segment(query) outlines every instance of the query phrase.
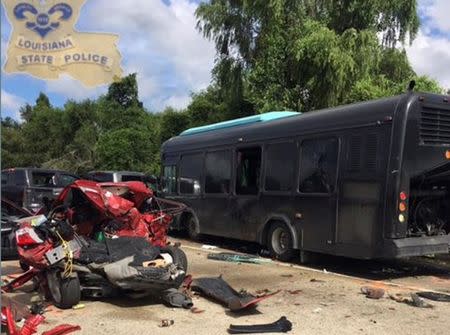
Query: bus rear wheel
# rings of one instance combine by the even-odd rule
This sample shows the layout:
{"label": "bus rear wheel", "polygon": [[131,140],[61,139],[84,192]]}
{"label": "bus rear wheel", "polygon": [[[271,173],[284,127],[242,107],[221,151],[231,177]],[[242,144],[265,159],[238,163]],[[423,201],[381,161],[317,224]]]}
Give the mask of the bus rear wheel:
{"label": "bus rear wheel", "polygon": [[273,257],[281,261],[288,261],[292,259],[295,255],[295,251],[293,248],[293,237],[291,232],[286,224],[280,222],[276,222],[271,225],[268,235],[268,246],[271,253]]}

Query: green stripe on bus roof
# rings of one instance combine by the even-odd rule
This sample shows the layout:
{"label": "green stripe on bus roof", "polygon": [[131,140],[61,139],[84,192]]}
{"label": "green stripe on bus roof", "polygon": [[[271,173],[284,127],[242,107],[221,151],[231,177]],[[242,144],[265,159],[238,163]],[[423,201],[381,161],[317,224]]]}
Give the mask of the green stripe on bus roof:
{"label": "green stripe on bus roof", "polygon": [[192,135],[194,134],[206,132],[213,131],[221,129],[229,128],[261,122],[267,122],[275,120],[289,117],[302,114],[298,112],[286,111],[277,111],[275,112],[270,112],[252,116],[245,117],[213,124],[204,126],[190,128],[180,133],[180,136]]}

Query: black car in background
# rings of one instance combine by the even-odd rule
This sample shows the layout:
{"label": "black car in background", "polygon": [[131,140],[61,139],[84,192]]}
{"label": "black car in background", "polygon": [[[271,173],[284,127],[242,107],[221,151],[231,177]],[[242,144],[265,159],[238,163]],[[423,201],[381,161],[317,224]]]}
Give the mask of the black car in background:
{"label": "black car in background", "polygon": [[1,171],[1,179],[2,197],[6,198],[13,202],[20,207],[23,207],[33,212],[41,208],[44,203],[45,199],[52,200],[57,197],[63,188],[80,178],[73,174],[59,170],[51,170],[35,168],[10,168]]}
{"label": "black car in background", "polygon": [[15,240],[15,235],[16,221],[23,218],[28,217],[32,215],[32,213],[25,209],[18,206],[12,202],[6,199],[2,198],[1,201],[1,258],[4,259],[15,257],[17,256],[17,250]]}

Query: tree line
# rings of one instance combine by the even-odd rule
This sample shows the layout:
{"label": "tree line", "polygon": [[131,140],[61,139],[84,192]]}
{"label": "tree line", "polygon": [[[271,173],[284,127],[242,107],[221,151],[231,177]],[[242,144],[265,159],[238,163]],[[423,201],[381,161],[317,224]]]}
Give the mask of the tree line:
{"label": "tree line", "polygon": [[69,99],[61,108],[53,106],[45,94],[41,92],[34,105],[27,104],[20,109],[21,123],[9,118],[2,119],[2,167],[31,166],[63,169],[80,174],[93,169],[131,170],[155,173],[159,171],[159,148],[163,142],[187,128],[275,110],[289,110],[307,112],[317,109],[404,93],[410,80],[416,80],[416,90],[442,93],[443,89],[433,79],[415,74],[408,60],[404,46],[412,42],[419,28],[416,0],[234,0],[211,0],[200,4],[196,12],[198,31],[215,43],[216,55],[211,84],[205,90],[193,93],[191,102],[184,110],[176,110],[170,107],[159,113],[153,113],[145,109],[139,98],[136,74],[132,74],[110,85],[106,94],[94,100],[74,101]]}

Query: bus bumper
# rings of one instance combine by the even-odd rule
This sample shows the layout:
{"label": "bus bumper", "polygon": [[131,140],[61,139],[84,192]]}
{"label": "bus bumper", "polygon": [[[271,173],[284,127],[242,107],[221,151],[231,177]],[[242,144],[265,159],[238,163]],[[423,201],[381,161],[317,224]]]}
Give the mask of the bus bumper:
{"label": "bus bumper", "polygon": [[443,236],[436,236],[418,237],[398,239],[385,240],[385,245],[384,252],[389,257],[399,257],[418,256],[434,254],[442,254],[449,253],[450,239],[450,235],[445,235]]}

